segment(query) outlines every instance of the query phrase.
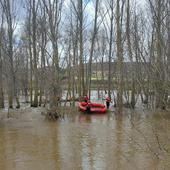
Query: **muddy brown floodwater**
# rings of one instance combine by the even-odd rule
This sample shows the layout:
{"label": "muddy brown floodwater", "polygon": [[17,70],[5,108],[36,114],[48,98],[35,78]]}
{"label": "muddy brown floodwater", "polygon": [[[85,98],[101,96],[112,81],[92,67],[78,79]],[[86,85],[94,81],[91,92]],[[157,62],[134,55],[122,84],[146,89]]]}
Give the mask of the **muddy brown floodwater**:
{"label": "muddy brown floodwater", "polygon": [[0,123],[0,170],[80,170],[141,170],[155,170],[170,169],[170,113],[136,113],[130,113],[126,112],[122,115],[117,115],[113,112],[103,115],[85,115],[78,113],[69,114],[57,121],[51,121],[44,119],[44,117],[41,113],[41,109],[33,109],[27,108],[18,116],[11,118],[1,118]]}

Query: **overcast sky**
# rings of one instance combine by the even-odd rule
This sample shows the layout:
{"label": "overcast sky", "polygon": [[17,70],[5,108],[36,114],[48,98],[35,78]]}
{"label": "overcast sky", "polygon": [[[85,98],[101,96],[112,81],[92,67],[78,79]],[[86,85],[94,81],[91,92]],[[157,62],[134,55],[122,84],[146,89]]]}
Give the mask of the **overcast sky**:
{"label": "overcast sky", "polygon": [[[25,5],[26,7],[25,3],[26,1],[21,0],[17,0],[17,4],[19,4],[16,9],[17,11],[17,16],[18,20],[17,24],[18,22],[15,32],[15,34],[19,35],[21,33],[25,18],[26,14],[26,10]],[[92,0],[84,0],[85,4],[87,4],[85,11],[86,15],[86,18],[87,16],[90,23],[94,18],[95,13],[94,12],[94,2],[96,1]],[[147,0],[136,0],[137,5],[143,8],[145,7],[145,4]],[[70,0],[64,0],[65,8],[69,7],[69,5],[68,5]],[[101,0],[101,2],[105,2],[102,0]]]}

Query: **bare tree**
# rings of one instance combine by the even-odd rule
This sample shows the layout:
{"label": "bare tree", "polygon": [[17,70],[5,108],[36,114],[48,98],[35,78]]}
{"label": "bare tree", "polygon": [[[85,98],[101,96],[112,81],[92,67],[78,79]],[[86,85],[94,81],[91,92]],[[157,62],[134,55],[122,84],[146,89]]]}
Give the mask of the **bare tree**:
{"label": "bare tree", "polygon": [[97,27],[98,10],[99,4],[99,0],[96,0],[95,9],[95,13],[94,26],[93,30],[91,43],[90,56],[89,60],[88,73],[89,82],[88,83],[89,97],[91,96],[91,67],[93,58],[93,54],[94,50],[95,42],[96,37],[98,28]]}
{"label": "bare tree", "polygon": [[83,0],[78,0],[78,19],[79,23],[78,21],[79,25],[78,27],[79,33],[79,57],[80,55],[79,60],[80,58],[79,71],[80,75],[79,76],[79,96],[81,96],[85,95],[86,91],[85,89],[84,76],[84,63],[83,48]]}
{"label": "bare tree", "polygon": [[60,77],[59,57],[58,41],[59,39],[59,26],[61,19],[61,15],[63,2],[62,1],[54,0],[53,2],[49,1],[47,2],[44,0],[43,1],[43,3],[46,10],[48,25],[49,23],[49,38],[51,42],[52,46],[53,53],[52,56],[52,64],[50,74],[51,74],[50,89],[50,107],[51,109],[55,109],[59,102],[59,100],[61,96],[61,92]]}
{"label": "bare tree", "polygon": [[130,24],[131,23],[130,16],[130,0],[127,0],[126,9],[126,30],[127,42],[128,50],[128,54],[131,64],[131,75],[130,79],[131,83],[130,82],[131,86],[131,99],[130,104],[133,109],[135,106],[135,102],[136,104],[135,99],[135,70],[133,68],[133,56],[131,44],[131,39]]}
{"label": "bare tree", "polygon": [[117,0],[116,7],[116,31],[117,35],[116,36],[116,45],[117,55],[118,71],[118,85],[117,89],[118,87],[117,98],[117,104],[118,112],[121,112],[122,111],[123,103],[123,54],[122,37],[122,23],[123,13],[124,1],[121,1],[121,9],[120,6],[120,0]]}
{"label": "bare tree", "polygon": [[3,16],[2,14],[0,29],[0,108],[4,108],[4,99],[3,84],[2,69],[3,61],[2,56],[2,52],[3,38],[2,39],[3,35],[3,31],[4,33],[3,26]]}
{"label": "bare tree", "polygon": [[109,47],[109,57],[108,55],[109,60],[109,64],[108,77],[108,94],[111,99],[111,83],[113,79],[112,80],[111,69],[112,54],[113,39],[113,25],[114,13],[113,6],[114,8],[113,4],[114,5],[112,0],[110,2],[111,15],[110,20],[110,26],[111,24],[110,28],[110,32]]}
{"label": "bare tree", "polygon": [[41,15],[38,20],[38,25],[39,39],[40,53],[41,57],[40,58],[41,63],[40,72],[41,76],[39,76],[40,78],[39,83],[40,81],[40,93],[39,102],[39,106],[41,106],[42,102],[42,98],[45,93],[45,91],[48,89],[45,89],[46,85],[46,83],[45,79],[47,75],[46,64],[46,48],[48,39],[47,38],[47,24],[45,24],[46,22],[46,15],[45,8],[42,7],[41,9],[41,13],[40,13]]}

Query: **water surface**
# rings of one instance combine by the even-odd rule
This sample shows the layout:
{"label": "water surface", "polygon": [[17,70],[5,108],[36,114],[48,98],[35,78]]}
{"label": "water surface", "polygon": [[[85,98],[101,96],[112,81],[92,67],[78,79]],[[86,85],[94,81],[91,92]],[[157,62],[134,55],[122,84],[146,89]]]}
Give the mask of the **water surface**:
{"label": "water surface", "polygon": [[85,115],[78,113],[69,114],[57,121],[51,121],[45,120],[43,115],[40,114],[40,110],[36,109],[28,109],[26,113],[21,114],[19,117],[2,120],[0,120],[0,169],[5,170],[77,170],[115,170],[141,170],[170,169],[170,114],[166,113],[159,114],[134,113],[130,113],[126,112],[122,115],[117,115],[111,112],[111,113],[103,115]]}

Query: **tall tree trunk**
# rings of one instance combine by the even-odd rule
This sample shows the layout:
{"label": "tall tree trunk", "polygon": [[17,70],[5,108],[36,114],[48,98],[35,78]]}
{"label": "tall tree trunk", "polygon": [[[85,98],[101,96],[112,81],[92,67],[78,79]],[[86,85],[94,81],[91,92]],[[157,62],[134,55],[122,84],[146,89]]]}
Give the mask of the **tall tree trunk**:
{"label": "tall tree trunk", "polygon": [[121,113],[122,112],[123,104],[123,50],[122,45],[121,26],[121,22],[120,5],[120,0],[117,0],[116,13],[116,20],[117,36],[117,44],[116,42],[117,52],[118,68],[118,84],[117,101],[117,109],[118,113]]}
{"label": "tall tree trunk", "polygon": [[28,89],[29,85],[29,63],[28,59],[29,61],[29,56],[27,52],[26,51],[27,56],[26,54],[26,74],[25,81],[24,85],[25,83],[24,88],[25,102],[26,103],[28,103],[29,99],[27,98],[29,97],[28,93],[29,87]]}
{"label": "tall tree trunk", "polygon": [[4,108],[4,99],[3,86],[2,73],[2,63],[0,58],[0,108]]}
{"label": "tall tree trunk", "polygon": [[47,72],[46,69],[45,54],[45,49],[47,42],[47,35],[46,30],[47,32],[46,28],[46,24],[44,27],[44,22],[46,17],[45,15],[45,11],[43,11],[43,18],[41,22],[41,73],[40,88],[40,93],[39,102],[39,106],[41,106],[42,102],[42,98],[44,94],[46,82],[45,80]]}
{"label": "tall tree trunk", "polygon": [[162,8],[162,4],[161,0],[158,0],[156,3],[156,8],[157,14],[156,14],[157,16],[155,20],[156,20],[156,47],[157,51],[156,56],[156,74],[157,80],[155,84],[156,90],[156,108],[163,108],[164,106],[164,92],[163,85],[165,80],[164,80],[163,63],[163,57],[162,44],[161,27],[162,27],[161,23],[161,19],[162,15],[161,12]]}
{"label": "tall tree trunk", "polygon": [[83,45],[83,0],[79,0],[78,3],[79,1],[78,5],[79,17],[79,39],[80,55],[80,62],[79,67],[80,77],[79,84],[80,82],[79,96],[81,96],[85,95],[86,92],[84,80],[84,60]]}
{"label": "tall tree trunk", "polygon": [[77,76],[76,74],[76,70],[74,69],[77,69],[78,63],[76,63],[76,61],[78,58],[78,34],[77,35],[78,27],[78,18],[76,18],[76,34],[74,34],[74,29],[72,15],[72,10],[71,13],[71,40],[73,40],[69,43],[72,43],[73,53],[73,65],[71,70],[72,74],[71,77],[72,75],[72,92],[73,106],[75,105],[75,100],[76,86],[76,82],[75,77]]}
{"label": "tall tree trunk", "polygon": [[[30,105],[32,108],[33,104],[33,61],[32,57],[33,59],[32,54],[32,40],[31,25],[31,18],[32,16],[31,9],[29,10],[28,23],[28,43],[29,55],[30,59],[29,57],[30,64],[29,62],[30,66],[30,85],[29,90],[30,88],[29,92],[30,96]],[[31,1],[29,2],[31,3]],[[31,6],[31,4],[29,5]]]}
{"label": "tall tree trunk", "polygon": [[8,42],[7,50],[9,65],[9,72],[8,89],[8,98],[9,108],[13,108],[13,104],[14,90],[14,74],[13,57],[13,36],[12,19],[11,8],[10,1],[8,0],[6,2],[5,0],[3,5],[6,18],[7,22],[7,26]]}
{"label": "tall tree trunk", "polygon": [[56,42],[53,42],[53,57],[52,72],[52,78],[50,93],[50,107],[53,111],[54,108],[55,110],[57,106],[58,106],[61,94],[61,91],[59,81],[59,67],[58,52],[58,46],[57,42],[58,43],[56,39]]}
{"label": "tall tree trunk", "polygon": [[131,64],[130,68],[131,66],[130,72],[131,70],[131,75],[130,79],[131,83],[130,82],[131,86],[131,93],[130,98],[131,96],[130,104],[133,109],[135,106],[135,74],[134,74],[135,72],[133,62],[132,50],[131,46],[130,31],[130,3],[129,1],[131,0],[127,0],[127,6],[126,10],[127,14],[126,27],[127,43],[128,49],[128,53]]}
{"label": "tall tree trunk", "polygon": [[108,95],[111,99],[111,84],[112,80],[111,77],[112,79],[111,72],[111,65],[112,55],[112,51],[113,37],[113,19],[114,15],[113,6],[113,0],[111,0],[110,3],[111,3],[110,8],[111,6],[111,15],[110,22],[111,26],[110,33],[109,48],[109,57],[108,55],[109,59],[109,64],[108,79]]}
{"label": "tall tree trunk", "polygon": [[89,95],[89,99],[91,95],[91,78],[92,72],[91,74],[92,70],[91,72],[92,69],[91,68],[93,57],[94,48],[95,44],[95,40],[97,33],[97,24],[98,12],[99,0],[96,0],[95,13],[94,27],[92,35],[91,49],[90,52],[89,65],[88,69],[89,73],[88,75],[89,79],[88,85]]}
{"label": "tall tree trunk", "polygon": [[2,47],[2,44],[1,46],[2,42],[1,40],[2,34],[1,33],[3,32],[0,32],[0,108],[4,108],[4,99],[3,88],[3,84],[2,71],[2,54],[1,56],[2,52],[1,54],[2,49],[1,51]]}
{"label": "tall tree trunk", "polygon": [[37,52],[36,47],[37,49],[36,42],[36,30],[37,30],[36,26],[37,28],[36,23],[37,23],[36,20],[36,6],[35,2],[36,4],[35,0],[33,0],[32,13],[32,34],[33,34],[32,38],[33,48],[32,46],[33,50],[33,55],[34,67],[33,71],[34,69],[34,96],[33,107],[38,107],[38,77],[37,62]]}
{"label": "tall tree trunk", "polygon": [[3,86],[3,80],[2,73],[3,75],[2,70],[2,66],[3,65],[2,61],[3,63],[2,58],[2,45],[3,41],[2,43],[3,29],[3,19],[4,19],[2,14],[2,22],[0,26],[1,27],[0,30],[0,108],[4,108],[4,101]]}

